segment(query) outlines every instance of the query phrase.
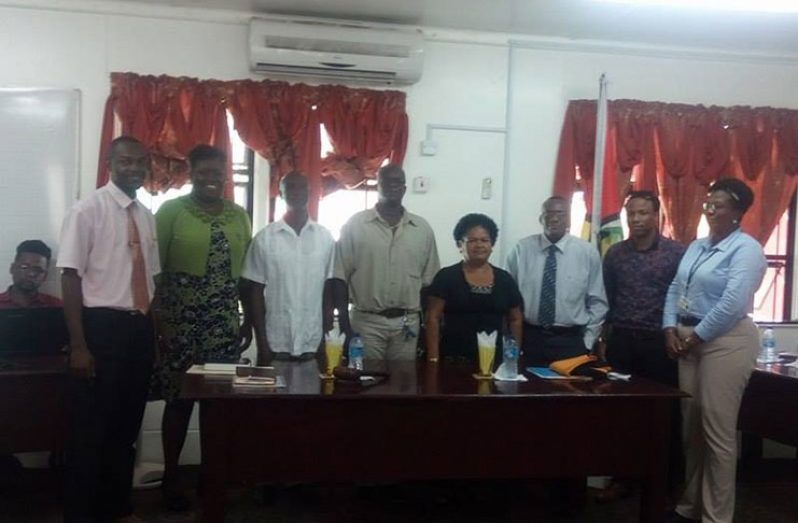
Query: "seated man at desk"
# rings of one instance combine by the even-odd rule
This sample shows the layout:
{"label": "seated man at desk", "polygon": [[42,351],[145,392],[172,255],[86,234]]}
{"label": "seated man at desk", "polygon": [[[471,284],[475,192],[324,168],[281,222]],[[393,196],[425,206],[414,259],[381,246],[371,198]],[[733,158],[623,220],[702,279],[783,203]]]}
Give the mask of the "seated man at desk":
{"label": "seated man at desk", "polygon": [[[13,309],[47,307],[62,307],[61,299],[39,292],[39,288],[46,279],[51,256],[51,250],[42,240],[26,240],[17,245],[15,258],[10,267],[10,273],[12,277],[12,283],[5,292],[0,293],[0,309]],[[18,478],[17,474],[22,465],[13,454],[0,454],[0,492],[13,485]]]}
{"label": "seated man at desk", "polygon": [[23,308],[62,307],[62,302],[59,298],[39,292],[39,288],[46,279],[51,258],[51,250],[42,240],[26,240],[17,245],[15,258],[10,267],[10,273],[12,277],[12,285],[4,292],[0,294],[0,308],[5,309]]}

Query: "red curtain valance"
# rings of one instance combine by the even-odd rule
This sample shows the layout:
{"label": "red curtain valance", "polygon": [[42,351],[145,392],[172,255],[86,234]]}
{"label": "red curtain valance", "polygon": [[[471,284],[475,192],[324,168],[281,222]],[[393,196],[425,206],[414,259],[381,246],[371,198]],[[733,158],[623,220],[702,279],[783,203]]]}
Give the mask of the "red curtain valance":
{"label": "red curtain valance", "polygon": [[108,148],[114,136],[127,135],[137,137],[152,153],[152,179],[145,184],[149,191],[161,191],[182,186],[188,179],[187,155],[196,144],[212,145],[226,152],[228,157],[228,176],[224,195],[232,196],[232,173],[229,160],[231,151],[224,101],[218,88],[218,82],[204,82],[189,78],[160,77],[113,73],[111,77],[111,93],[106,103],[101,141],[97,185],[102,187],[108,180],[109,175],[107,158]]}
{"label": "red curtain valance", "polygon": [[[153,155],[153,179],[146,187],[153,191],[181,186],[187,179],[186,155],[196,144],[207,143],[231,153],[226,117],[229,110],[242,141],[271,163],[270,196],[277,195],[279,180],[288,172],[299,169],[308,177],[310,184],[309,210],[315,218],[320,196],[341,186],[352,187],[373,176],[384,161],[402,165],[407,145],[408,119],[405,110],[405,94],[401,92],[349,88],[341,86],[312,86],[282,82],[242,80],[225,82],[163,76],[142,76],[132,73],[113,73],[111,77],[112,89],[105,108],[97,186],[108,182],[107,149],[114,136],[124,134],[136,137],[149,148]],[[325,159],[321,158],[321,123],[328,132],[333,151]],[[229,168],[226,196],[232,196],[232,173]],[[114,128],[118,121],[122,128]]]}
{"label": "red curtain valance", "polygon": [[319,107],[319,114],[330,139],[333,151],[322,160],[322,174],[336,183],[330,184],[350,188],[358,185],[368,178],[373,178],[379,168],[386,160],[392,164],[402,165],[406,151],[408,135],[408,119],[405,109],[405,93],[386,91],[377,92],[361,89],[350,89],[340,86],[326,86],[323,91],[323,100]]}
{"label": "red curtain valance", "polygon": [[[798,181],[798,111],[788,109],[704,106],[628,100],[615,100],[608,103],[609,128],[615,133],[617,168],[608,174],[618,176],[618,190],[626,194],[633,169],[635,174],[634,189],[654,190],[662,199],[664,219],[663,229],[666,234],[685,243],[694,240],[707,187],[716,179],[727,176],[737,177],[747,182],[756,193],[755,203],[743,220],[743,228],[764,244],[787,206]],[[568,197],[576,190],[577,176],[592,185],[596,122],[596,101],[578,100],[569,102],[562,130],[554,186],[554,193]]]}

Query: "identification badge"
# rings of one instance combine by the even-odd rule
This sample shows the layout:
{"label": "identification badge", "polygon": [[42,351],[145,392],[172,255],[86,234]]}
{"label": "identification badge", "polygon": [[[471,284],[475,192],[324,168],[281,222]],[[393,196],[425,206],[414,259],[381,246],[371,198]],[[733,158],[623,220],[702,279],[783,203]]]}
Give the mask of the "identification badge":
{"label": "identification badge", "polygon": [[402,332],[404,336],[405,341],[408,341],[413,338],[417,337],[417,333],[409,326],[407,314],[404,314],[403,321]]}
{"label": "identification badge", "polygon": [[679,311],[685,313],[689,311],[690,303],[690,301],[685,294],[679,298],[678,303]]}

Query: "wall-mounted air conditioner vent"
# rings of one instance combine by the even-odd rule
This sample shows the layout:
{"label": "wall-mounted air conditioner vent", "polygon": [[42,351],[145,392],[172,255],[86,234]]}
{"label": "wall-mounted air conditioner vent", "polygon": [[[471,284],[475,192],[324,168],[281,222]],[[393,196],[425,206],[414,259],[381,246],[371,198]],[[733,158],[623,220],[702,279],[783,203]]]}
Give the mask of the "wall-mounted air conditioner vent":
{"label": "wall-mounted air conditioner vent", "polygon": [[253,19],[250,26],[250,59],[251,69],[256,72],[281,76],[311,76],[319,79],[395,85],[411,84],[419,80],[423,65],[423,36],[419,30],[384,24],[365,24],[298,18]]}

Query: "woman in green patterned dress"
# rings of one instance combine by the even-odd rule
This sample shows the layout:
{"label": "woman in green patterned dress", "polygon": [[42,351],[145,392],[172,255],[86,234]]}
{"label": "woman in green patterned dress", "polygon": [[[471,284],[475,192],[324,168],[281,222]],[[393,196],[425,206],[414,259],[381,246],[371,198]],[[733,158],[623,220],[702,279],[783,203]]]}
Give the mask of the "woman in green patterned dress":
{"label": "woman in green patterned dress", "polygon": [[155,213],[162,271],[158,285],[158,320],[161,345],[161,358],[152,378],[152,399],[164,399],[166,403],[162,421],[162,438],[165,467],[162,489],[165,507],[174,511],[189,510],[188,500],[178,487],[178,464],[194,402],[178,398],[182,377],[191,365],[211,361],[237,359],[241,349],[251,340],[251,326],[246,322],[239,326],[239,277],[245,253],[251,237],[251,225],[246,211],[234,203],[223,199],[226,165],[226,153],[206,145],[198,145],[189,154],[192,188],[191,194],[167,202]]}

